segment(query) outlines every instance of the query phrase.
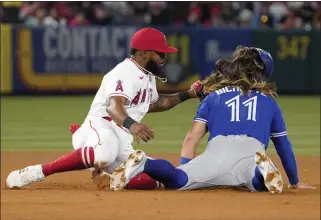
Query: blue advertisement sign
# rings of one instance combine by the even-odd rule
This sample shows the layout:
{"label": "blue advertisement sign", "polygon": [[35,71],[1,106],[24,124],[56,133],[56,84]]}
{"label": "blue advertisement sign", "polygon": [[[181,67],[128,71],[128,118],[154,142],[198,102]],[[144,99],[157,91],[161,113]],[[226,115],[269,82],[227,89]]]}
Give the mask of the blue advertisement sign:
{"label": "blue advertisement sign", "polygon": [[[133,34],[140,27],[123,27],[111,26],[103,27],[87,26],[72,28],[30,28],[12,27],[8,38],[12,38],[10,45],[11,72],[13,80],[11,80],[13,92],[34,91],[44,92],[57,91],[81,91],[96,90],[100,85],[103,75],[129,56],[129,50],[130,40]],[[168,84],[158,83],[159,91],[178,91],[188,88],[195,80],[204,78],[211,73],[217,59],[230,55],[237,45],[249,45],[251,41],[251,30],[196,28],[183,28],[164,27],[158,28],[166,34],[168,44],[179,48],[179,53],[168,56],[165,73],[168,80]]]}

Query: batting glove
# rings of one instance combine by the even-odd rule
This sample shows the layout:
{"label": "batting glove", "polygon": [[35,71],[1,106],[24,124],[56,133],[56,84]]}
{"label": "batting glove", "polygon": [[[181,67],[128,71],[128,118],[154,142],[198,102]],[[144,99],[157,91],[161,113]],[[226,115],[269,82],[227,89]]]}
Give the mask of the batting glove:
{"label": "batting glove", "polygon": [[201,100],[199,101],[203,101],[206,96],[203,91],[203,83],[199,80],[198,80],[192,84],[191,87],[191,88],[199,99]]}

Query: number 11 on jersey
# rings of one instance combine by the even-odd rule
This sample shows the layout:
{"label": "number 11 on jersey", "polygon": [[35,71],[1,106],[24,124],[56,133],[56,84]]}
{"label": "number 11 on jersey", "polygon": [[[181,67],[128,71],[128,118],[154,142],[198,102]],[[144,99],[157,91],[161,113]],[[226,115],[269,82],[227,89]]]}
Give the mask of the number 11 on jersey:
{"label": "number 11 on jersey", "polygon": [[[240,121],[240,95],[238,95],[229,100],[225,102],[226,105],[231,108],[231,122]],[[257,96],[254,96],[243,102],[242,103],[246,108],[247,106],[248,115],[247,120],[249,120],[256,121],[256,117],[257,101]]]}

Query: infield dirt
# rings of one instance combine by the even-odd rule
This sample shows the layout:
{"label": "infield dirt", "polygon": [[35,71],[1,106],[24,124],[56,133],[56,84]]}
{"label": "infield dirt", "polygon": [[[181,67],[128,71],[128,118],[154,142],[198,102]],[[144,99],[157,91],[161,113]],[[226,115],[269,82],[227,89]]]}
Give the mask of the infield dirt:
{"label": "infield dirt", "polygon": [[[1,152],[1,220],[8,220],[68,220],[100,220],[107,219],[116,220],[120,219],[133,220],[158,220],[179,219],[204,220],[216,219],[220,220],[227,219],[253,219],[257,220],[270,219],[301,219],[305,220],[320,219],[320,158],[313,156],[301,156],[297,157],[300,178],[302,182],[317,186],[316,190],[285,190],[283,194],[277,196],[266,193],[254,193],[238,191],[230,189],[222,189],[202,190],[186,192],[154,190],[150,191],[126,190],[119,192],[113,192],[98,190],[91,180],[91,173],[87,171],[79,171],[59,174],[48,177],[45,181],[28,186],[24,189],[16,190],[5,189],[5,179],[12,170],[24,168],[29,165],[47,162],[60,157],[63,153],[39,152]],[[176,164],[178,163],[178,156],[174,154],[149,155],[156,158],[165,158]],[[272,157],[276,165],[282,167],[278,158]],[[283,171],[283,179],[287,184],[287,179]]]}

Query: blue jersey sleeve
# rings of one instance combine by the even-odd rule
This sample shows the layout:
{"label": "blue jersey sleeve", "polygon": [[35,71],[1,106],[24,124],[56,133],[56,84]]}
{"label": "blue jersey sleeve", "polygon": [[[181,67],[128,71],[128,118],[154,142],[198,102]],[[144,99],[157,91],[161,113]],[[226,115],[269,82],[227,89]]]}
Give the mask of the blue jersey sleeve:
{"label": "blue jersey sleeve", "polygon": [[285,122],[280,108],[278,104],[276,102],[276,107],[271,127],[271,135],[272,139],[274,137],[286,136],[287,135]]}
{"label": "blue jersey sleeve", "polygon": [[205,123],[209,122],[208,121],[208,117],[210,112],[211,104],[210,99],[211,101],[211,96],[209,95],[202,101],[198,108],[197,113],[194,119],[194,121],[199,121]]}
{"label": "blue jersey sleeve", "polygon": [[288,177],[290,184],[297,184],[299,181],[296,161],[295,158],[291,143],[287,136],[286,127],[284,119],[280,108],[278,104],[276,104],[276,109],[272,123],[271,128],[271,136],[273,143],[280,158],[285,171]]}

